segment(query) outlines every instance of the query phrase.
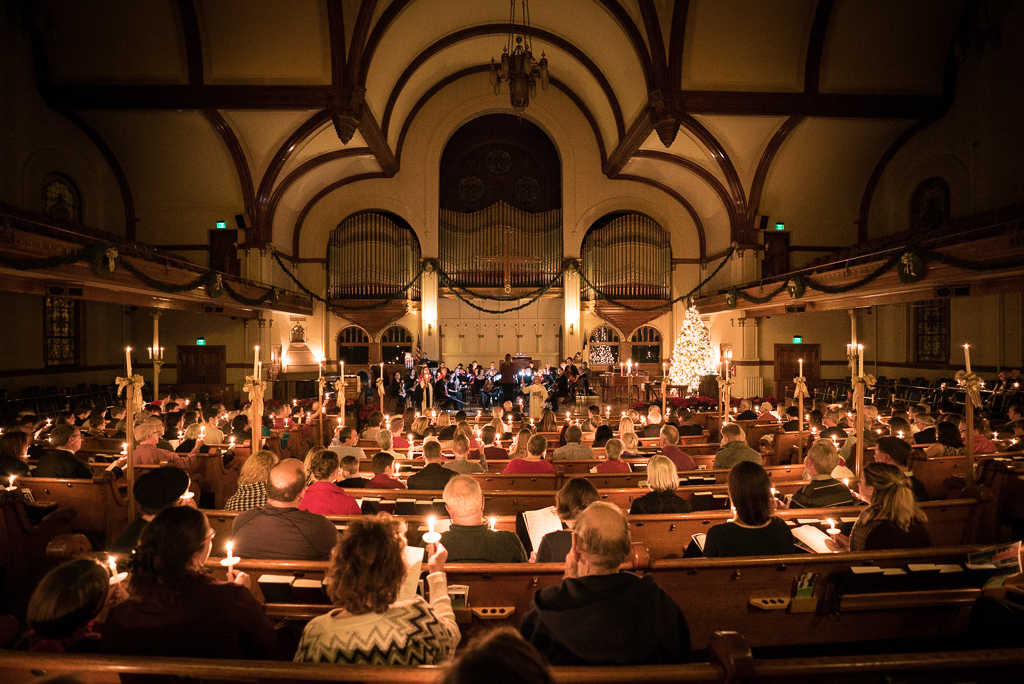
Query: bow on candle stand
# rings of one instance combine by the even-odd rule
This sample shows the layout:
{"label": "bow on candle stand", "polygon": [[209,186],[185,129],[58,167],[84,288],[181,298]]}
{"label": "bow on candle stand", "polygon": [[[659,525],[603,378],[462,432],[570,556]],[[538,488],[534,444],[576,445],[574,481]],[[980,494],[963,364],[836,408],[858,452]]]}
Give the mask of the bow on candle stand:
{"label": "bow on candle stand", "polygon": [[981,406],[980,392],[981,378],[975,372],[959,371],[954,376],[958,384],[969,394],[974,406]]}
{"label": "bow on candle stand", "polygon": [[[263,412],[263,399],[266,386],[266,382],[259,379],[252,375],[245,376],[245,380],[242,390],[249,395],[251,406],[251,415],[262,416]],[[261,427],[253,425],[254,435],[259,434],[257,431]]]}
{"label": "bow on candle stand", "polygon": [[128,385],[132,385],[135,390],[133,397],[133,406],[129,407],[133,415],[143,410],[145,404],[142,395],[142,388],[144,384],[144,379],[142,375],[134,374],[130,377],[116,377],[116,383],[118,387],[117,395],[120,396],[122,392]]}

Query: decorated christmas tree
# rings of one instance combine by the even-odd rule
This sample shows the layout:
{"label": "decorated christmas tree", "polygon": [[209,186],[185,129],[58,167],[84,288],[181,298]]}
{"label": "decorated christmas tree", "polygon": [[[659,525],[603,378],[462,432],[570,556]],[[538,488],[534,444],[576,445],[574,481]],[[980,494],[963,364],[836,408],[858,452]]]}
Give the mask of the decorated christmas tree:
{"label": "decorated christmas tree", "polygon": [[590,351],[589,362],[593,364],[612,364],[615,362],[608,339],[608,329],[603,327],[595,331],[590,342]]}
{"label": "decorated christmas tree", "polygon": [[712,346],[709,332],[695,307],[690,306],[675,343],[669,373],[672,383],[689,385],[690,389],[695,391],[700,382],[700,376],[717,373],[717,362]]}

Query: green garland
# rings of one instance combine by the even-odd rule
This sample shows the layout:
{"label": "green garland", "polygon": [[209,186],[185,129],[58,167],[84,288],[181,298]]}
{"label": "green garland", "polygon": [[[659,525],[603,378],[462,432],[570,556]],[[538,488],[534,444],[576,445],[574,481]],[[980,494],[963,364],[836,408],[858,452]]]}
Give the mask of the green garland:
{"label": "green garland", "polygon": [[88,262],[99,276],[105,277],[115,272],[119,265],[140,281],[151,288],[169,294],[187,292],[205,286],[210,297],[218,297],[225,292],[234,300],[244,305],[253,306],[268,304],[275,305],[279,298],[276,288],[270,287],[260,298],[245,297],[221,279],[221,274],[208,269],[190,282],[179,284],[167,283],[151,277],[117,252],[117,248],[113,244],[98,242],[84,247],[79,251],[60,256],[34,259],[20,259],[0,255],[0,265],[20,270],[47,270],[80,262]]}
{"label": "green garland", "polygon": [[271,253],[280,267],[301,290],[310,297],[334,309],[347,310],[368,310],[377,308],[401,297],[420,280],[424,271],[422,263],[414,278],[398,292],[384,299],[376,300],[372,303],[364,305],[350,305],[334,304],[310,290],[289,270],[275,250],[271,249]]}
{"label": "green garland", "polygon": [[[474,303],[462,295],[459,290],[463,290],[472,297],[479,296],[468,289],[457,286],[448,274],[439,267],[437,269],[439,281],[453,293],[458,299],[474,309],[485,313],[498,314],[514,312],[530,306],[552,287],[563,275],[565,271],[558,273],[544,285],[525,296],[529,298],[525,303],[511,308],[497,311],[484,308]],[[485,296],[486,299],[505,301],[493,296]]]}

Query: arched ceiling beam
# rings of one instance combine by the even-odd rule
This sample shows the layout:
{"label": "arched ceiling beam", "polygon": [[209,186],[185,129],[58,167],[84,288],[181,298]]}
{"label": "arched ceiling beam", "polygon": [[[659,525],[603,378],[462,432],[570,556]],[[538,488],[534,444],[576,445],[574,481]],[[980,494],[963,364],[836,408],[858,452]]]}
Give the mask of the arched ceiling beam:
{"label": "arched ceiling beam", "polygon": [[357,85],[365,89],[364,71],[362,70],[363,56],[367,47],[367,37],[370,31],[370,25],[377,6],[377,0],[362,0],[355,24],[351,41],[346,83],[352,85]]}
{"label": "arched ceiling beam", "polygon": [[746,235],[745,243],[756,243],[754,224],[755,216],[758,212],[762,192],[770,168],[775,156],[783,143],[797,126],[803,121],[804,117],[793,116],[788,118],[779,128],[772,137],[763,153],[756,169],[751,185],[750,194],[744,224],[742,228]]}
{"label": "arched ceiling beam", "polygon": [[345,178],[326,186],[308,200],[298,215],[293,233],[293,260],[300,260],[300,236],[305,219],[314,206],[325,197],[334,191],[353,183],[366,180],[387,178],[382,172],[370,172]]}
{"label": "arched ceiling beam", "polygon": [[[508,29],[507,24],[488,24],[463,29],[438,40],[424,50],[412,60],[397,80],[389,96],[382,118],[382,129],[387,135],[393,110],[402,90],[413,74],[426,60],[445,49],[464,41],[483,36],[507,33]],[[533,29],[533,38],[545,41],[563,50],[580,63],[598,83],[607,99],[615,120],[617,136],[621,138],[625,130],[622,113],[614,91],[604,75],[593,61],[575,45],[556,35],[540,29]]]}
{"label": "arched ceiling beam", "polygon": [[326,0],[330,48],[330,54],[332,74],[332,84],[336,86],[342,85],[346,81],[345,32],[342,0]]}
{"label": "arched ceiling beam", "polygon": [[273,225],[277,207],[286,192],[293,184],[318,167],[333,161],[349,157],[368,156],[372,154],[369,148],[350,148],[328,152],[317,156],[304,162],[292,171],[275,187],[271,196],[267,211],[269,224]]}
{"label": "arched ceiling beam", "polygon": [[313,114],[294,131],[275,153],[260,183],[256,198],[256,212],[253,222],[253,234],[249,242],[266,244],[271,241],[272,227],[268,220],[268,211],[271,194],[280,172],[295,151],[312,135],[332,119],[329,111],[320,111]]}
{"label": "arched ceiling beam", "polygon": [[[638,29],[628,14],[616,0],[599,0],[627,35],[641,64],[648,90],[653,87],[653,70],[648,52]],[[393,0],[383,12],[374,27],[372,32],[367,40],[365,49],[362,54],[362,63],[358,83],[365,88],[367,75],[375,52],[387,31],[405,8],[410,4],[412,0]],[[503,25],[503,33],[508,31],[507,25]]]}
{"label": "arched ceiling beam", "polygon": [[815,94],[819,92],[820,70],[822,56],[829,22],[834,4],[834,0],[818,0],[808,44],[805,62],[805,76],[804,93]]}
{"label": "arched ceiling beam", "polygon": [[[489,65],[477,65],[463,69],[440,80],[424,93],[411,109],[409,114],[405,119],[396,144],[396,155],[400,161],[406,136],[417,114],[427,102],[445,87],[458,80],[476,74],[483,73],[489,70]],[[603,164],[606,153],[602,136],[596,120],[581,98],[568,86],[553,76],[549,76],[549,83],[564,94],[576,105],[591,127]]]}
{"label": "arched ceiling beam", "polygon": [[730,225],[739,223],[740,219],[735,213],[735,206],[726,187],[710,171],[690,160],[671,153],[654,150],[639,150],[633,157],[639,159],[646,159],[664,162],[683,168],[697,176],[713,190],[722,202],[723,206],[730,220]]}
{"label": "arched ceiling beam", "polygon": [[255,219],[256,204],[252,178],[249,165],[238,139],[233,130],[218,110],[201,110],[201,114],[222,139],[232,158],[241,188],[243,199],[244,210],[251,220]]}
{"label": "arched ceiling beam", "polygon": [[666,51],[657,11],[652,0],[639,0],[639,6],[651,53],[651,60],[653,68],[654,84],[648,82],[648,91],[657,90],[666,90],[672,87],[668,77],[668,68],[666,60]]}
{"label": "arched ceiling beam", "polygon": [[686,27],[689,8],[689,0],[676,0],[673,9],[669,48],[668,65],[668,75],[669,81],[676,89],[682,82],[682,68]]}
{"label": "arched ceiling beam", "polygon": [[660,190],[676,200],[687,211],[694,223],[697,232],[699,245],[699,258],[703,263],[706,259],[706,245],[705,232],[702,221],[691,204],[680,194],[670,187],[660,182],[647,178],[625,174],[619,174],[615,180],[621,180],[637,182]]}
{"label": "arched ceiling beam", "polygon": [[190,86],[201,86],[204,81],[203,58],[202,44],[197,17],[193,0],[178,0],[178,9],[185,42],[188,72],[188,82]]}
{"label": "arched ceiling beam", "polygon": [[[732,203],[735,205],[735,216],[740,217],[744,216],[746,211],[746,201],[744,189],[737,172],[725,149],[705,126],[688,114],[682,117],[681,125],[694,134],[710,153],[723,172],[727,182]],[[742,226],[738,224],[732,224],[732,239],[744,244]]]}
{"label": "arched ceiling beam", "polygon": [[915,123],[905,130],[887,149],[876,164],[866,185],[860,206],[857,229],[858,233],[858,242],[862,243],[868,241],[868,222],[873,194],[880,179],[887,165],[899,150],[914,136],[933,122],[935,120],[922,120]]}

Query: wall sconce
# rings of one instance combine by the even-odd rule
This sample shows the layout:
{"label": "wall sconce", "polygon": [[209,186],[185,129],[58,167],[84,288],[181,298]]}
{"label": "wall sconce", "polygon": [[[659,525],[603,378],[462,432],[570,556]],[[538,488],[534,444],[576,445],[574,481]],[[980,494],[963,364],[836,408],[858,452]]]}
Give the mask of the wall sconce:
{"label": "wall sconce", "polygon": [[574,323],[570,323],[569,326],[569,333],[570,335],[574,335]]}
{"label": "wall sconce", "polygon": [[427,323],[427,328],[428,336],[432,336],[432,323]]}

